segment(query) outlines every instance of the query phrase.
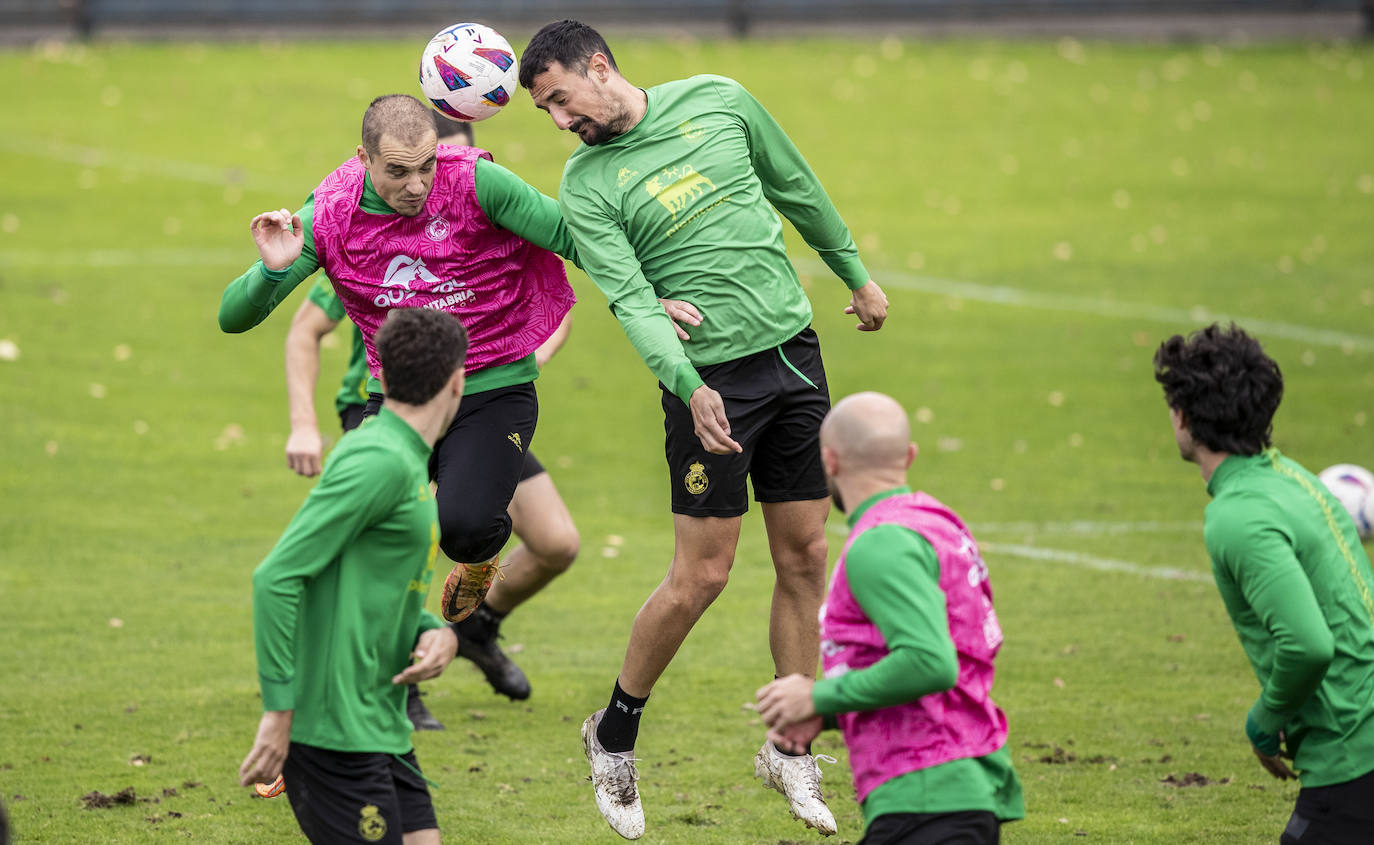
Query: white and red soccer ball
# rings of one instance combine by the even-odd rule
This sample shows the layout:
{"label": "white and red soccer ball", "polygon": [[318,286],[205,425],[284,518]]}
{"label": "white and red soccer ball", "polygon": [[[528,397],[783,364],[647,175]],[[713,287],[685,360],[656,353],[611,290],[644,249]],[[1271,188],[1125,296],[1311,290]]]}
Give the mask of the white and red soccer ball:
{"label": "white and red soccer ball", "polygon": [[1361,466],[1350,464],[1338,464],[1322,470],[1317,476],[1350,514],[1362,540],[1368,539],[1374,531],[1374,474]]}
{"label": "white and red soccer ball", "polygon": [[446,28],[434,36],[424,49],[419,68],[419,78],[423,94],[438,111],[455,120],[472,122],[486,119],[496,114],[507,104],[518,89],[518,63],[516,55],[507,40],[494,30],[482,24],[463,23]]}

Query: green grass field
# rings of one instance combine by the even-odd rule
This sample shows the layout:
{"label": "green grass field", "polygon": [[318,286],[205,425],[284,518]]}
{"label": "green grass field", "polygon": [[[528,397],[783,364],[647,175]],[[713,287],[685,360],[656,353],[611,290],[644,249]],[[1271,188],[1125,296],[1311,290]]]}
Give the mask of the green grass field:
{"label": "green grass field", "polygon": [[[739,78],[776,114],[823,179],[892,304],[888,326],[874,337],[853,332],[843,289],[789,230],[791,250],[812,296],[835,397],[866,388],[890,392],[910,408],[921,449],[913,480],[962,512],[984,544],[1006,637],[994,695],[1008,714],[1029,817],[1005,829],[1004,842],[1213,843],[1276,841],[1297,790],[1266,776],[1251,756],[1241,725],[1257,688],[1209,578],[1199,525],[1206,496],[1195,467],[1179,463],[1149,359],[1161,339],[1226,314],[1255,330],[1287,374],[1287,396],[1276,422],[1277,445],[1314,470],[1339,461],[1374,465],[1374,279],[1374,54],[1367,46],[1131,46],[1088,43],[799,39],[742,43],[613,37],[622,70],[643,86],[706,70]],[[52,46],[0,52],[0,352],[0,450],[0,791],[19,842],[299,842],[287,801],[250,799],[235,778],[259,717],[248,580],[310,486],[286,470],[282,338],[300,294],[247,336],[221,335],[214,320],[222,288],[256,257],[246,226],[257,211],[297,205],[327,171],[353,152],[361,111],[374,94],[416,90],[414,64],[428,31],[388,42]],[[616,842],[595,809],[578,738],[579,722],[607,698],[635,610],[661,577],[672,550],[657,390],[587,278],[573,272],[581,303],[570,344],[539,381],[543,418],[535,446],[569,502],[584,542],[573,571],[512,616],[505,630],[536,690],[527,704],[495,697],[466,663],[427,686],[429,704],[450,729],[415,737],[448,842]],[[750,514],[730,587],[696,629],[655,691],[640,740],[648,842],[815,842],[750,775],[762,730],[746,704],[772,671],[765,640],[771,572],[760,521]],[[523,96],[478,130],[478,143],[549,195],[574,144]],[[824,781],[846,842],[863,832],[839,738],[829,734],[819,748],[840,758]],[[346,349],[329,347],[318,397],[324,421]],[[131,788],[148,802],[83,810],[82,795]],[[1208,786],[1171,786],[1192,772],[1214,781]]]}

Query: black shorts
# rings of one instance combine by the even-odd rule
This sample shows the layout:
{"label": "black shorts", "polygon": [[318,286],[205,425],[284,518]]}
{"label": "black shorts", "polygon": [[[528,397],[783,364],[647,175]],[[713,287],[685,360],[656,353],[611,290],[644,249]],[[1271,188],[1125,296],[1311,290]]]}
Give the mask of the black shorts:
{"label": "black shorts", "polygon": [[527,450],[525,456],[519,481],[522,482],[547,471],[532,452]]}
{"label": "black shorts", "polygon": [[[439,514],[441,548],[451,560],[464,563],[482,563],[498,554],[511,535],[511,521],[507,509],[526,465],[527,451],[534,435],[538,416],[538,399],[533,383],[526,383],[464,396],[454,421],[436,444],[429,463],[430,477],[437,484],[436,502]],[[367,416],[376,414],[381,405],[382,395],[370,394]]]}
{"label": "black shorts", "polygon": [[344,405],[344,409],[339,411],[339,417],[342,431],[347,432],[357,428],[361,423],[364,417],[366,406],[359,404]]}
{"label": "black shorts", "polygon": [[1294,811],[1280,838],[1281,845],[1366,845],[1374,840],[1374,770],[1348,782],[1319,787],[1305,787],[1299,790]]}
{"label": "black shorts", "polygon": [[949,813],[898,813],[879,815],[867,829],[858,845],[997,845],[1000,840],[1000,823],[993,813],[985,811],[970,811]]}
{"label": "black shorts", "polygon": [[819,451],[819,426],[830,407],[828,388],[817,337],[809,327],[779,346],[734,360],[696,368],[706,384],[721,394],[732,437],[744,448],[741,454],[714,455],[704,450],[694,428],[690,408],[661,384],[665,424],[665,450],[670,476],[672,513],[701,517],[737,517],[748,511],[747,478],[753,483],[755,501],[770,503],[820,499],[829,495]]}
{"label": "black shorts", "polygon": [[384,843],[388,845],[402,845],[403,834],[438,827],[426,782],[420,774],[413,750],[405,755],[339,752],[292,742],[283,769],[286,793],[301,830],[312,843]]}

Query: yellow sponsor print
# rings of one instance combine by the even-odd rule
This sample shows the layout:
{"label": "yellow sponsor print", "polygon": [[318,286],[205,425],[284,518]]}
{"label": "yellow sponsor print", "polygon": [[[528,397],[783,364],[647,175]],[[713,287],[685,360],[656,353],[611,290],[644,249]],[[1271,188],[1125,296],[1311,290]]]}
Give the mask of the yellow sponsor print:
{"label": "yellow sponsor print", "polygon": [[682,138],[690,143],[695,143],[700,141],[704,136],[705,130],[696,125],[693,121],[689,119],[679,124],[678,128]]}
{"label": "yellow sponsor print", "polygon": [[694,202],[705,194],[714,192],[717,188],[709,178],[695,170],[691,164],[665,169],[645,182],[645,190],[670,212],[674,220]]}
{"label": "yellow sponsor print", "polygon": [[635,178],[640,175],[639,171],[632,170],[628,168],[622,168],[618,171],[617,178],[617,187],[623,189]]}
{"label": "yellow sponsor print", "polygon": [[432,575],[435,569],[439,544],[439,534],[437,521],[431,521],[430,526],[431,540],[427,554],[426,567],[421,580],[411,579],[408,585],[408,591],[412,591],[427,594],[432,580]]}
{"label": "yellow sponsor print", "polygon": [[684,479],[685,486],[689,493],[696,495],[703,493],[709,487],[709,480],[705,472],[705,468],[703,464],[699,462],[694,462],[689,466],[689,470]]}
{"label": "yellow sponsor print", "polygon": [[519,432],[512,432],[507,435],[507,439],[514,444],[517,448],[523,452],[522,438]]}
{"label": "yellow sponsor print", "polygon": [[366,841],[378,841],[385,837],[387,832],[387,824],[385,818],[381,816],[379,808],[373,805],[367,805],[362,808],[358,825],[359,835]]}

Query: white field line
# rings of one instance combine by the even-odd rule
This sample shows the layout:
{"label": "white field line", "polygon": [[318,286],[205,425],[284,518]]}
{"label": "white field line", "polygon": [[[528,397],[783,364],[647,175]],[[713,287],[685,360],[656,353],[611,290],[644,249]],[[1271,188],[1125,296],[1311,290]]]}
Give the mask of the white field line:
{"label": "white field line", "polygon": [[21,267],[88,267],[92,268],[111,267],[158,266],[180,267],[206,265],[219,266],[242,266],[245,270],[255,259],[255,251],[249,246],[243,249],[154,248],[140,249],[101,249],[65,251],[60,253],[37,250],[0,250],[0,264]]}
{"label": "white field line", "polygon": [[[1089,297],[1038,291],[1008,286],[981,284],[885,270],[878,273],[878,281],[883,286],[943,295],[1002,305],[1079,313],[1110,317],[1144,320],[1179,327],[1233,321],[1262,339],[1275,337],[1350,351],[1374,351],[1374,336],[1216,312],[1202,305],[1189,308],[1168,307],[1145,303],[1112,301]],[[819,274],[831,273],[823,263],[808,258],[794,262],[799,268]]]}
{"label": "white field line", "polygon": [[1200,536],[1203,529],[1202,521],[1180,521],[1174,522],[1152,521],[1124,522],[1066,521],[1062,522],[975,522],[970,525],[977,534],[1064,534],[1088,536],[1129,534],[1134,533],[1196,533]]}
{"label": "white field line", "polygon": [[[1097,571],[1122,573],[1156,579],[1210,583],[1214,580],[1210,573],[1167,567],[1151,567],[1127,561],[1090,555],[1075,551],[1012,543],[986,542],[979,540],[981,551],[1035,560],[1049,561]],[[1072,531],[1058,533],[1075,533],[1081,536],[1099,536],[1126,533],[1154,533],[1164,531],[1200,531],[1201,523],[1098,523],[1077,521],[1058,523],[992,523],[972,526],[980,532],[998,533],[1010,526],[1019,526],[1015,530],[1022,531],[1026,528],[1051,528],[1046,533],[1057,533],[1052,529],[1072,528]],[[831,533],[844,536],[849,532],[844,525],[833,524],[828,527]]]}
{"label": "white field line", "polygon": [[235,186],[244,190],[268,190],[259,179],[253,179],[239,166],[216,166],[102,148],[60,143],[49,140],[14,136],[0,135],[0,151],[74,164],[90,168],[105,168],[131,171],[170,179],[220,187]]}
{"label": "white field line", "polygon": [[1098,557],[1070,551],[1018,544],[979,542],[981,551],[1030,559],[1052,561],[1104,572],[1120,572],[1144,577],[1168,580],[1180,580],[1207,583],[1212,583],[1214,579],[1209,573],[1166,567],[1150,567],[1126,561]]}

